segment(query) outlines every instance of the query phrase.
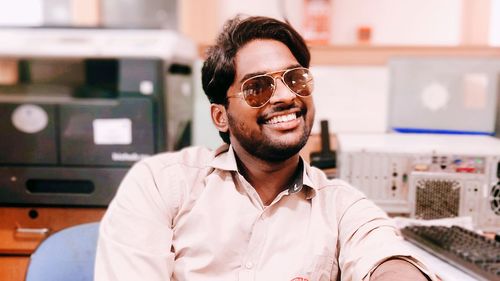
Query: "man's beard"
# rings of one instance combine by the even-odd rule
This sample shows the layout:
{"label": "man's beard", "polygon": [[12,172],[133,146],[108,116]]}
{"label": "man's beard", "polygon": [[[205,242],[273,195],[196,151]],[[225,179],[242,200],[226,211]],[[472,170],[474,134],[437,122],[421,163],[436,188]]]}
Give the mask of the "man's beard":
{"label": "man's beard", "polygon": [[304,132],[298,143],[294,145],[272,144],[267,138],[262,142],[257,144],[249,142],[240,139],[240,142],[243,148],[248,152],[261,159],[270,162],[280,162],[290,158],[298,153],[304,147],[307,142],[309,134],[304,126]]}
{"label": "man's beard", "polygon": [[[237,124],[238,121],[234,120],[231,116],[228,116],[228,121],[231,128],[235,128],[231,132],[245,150],[250,154],[262,160],[269,162],[281,162],[297,154],[306,144],[311,130],[311,125],[307,124],[303,127],[303,132],[298,142],[294,144],[280,143],[279,140],[273,140],[263,135],[257,136],[252,135],[248,136],[244,134],[244,125]],[[298,118],[306,118],[302,116]]]}

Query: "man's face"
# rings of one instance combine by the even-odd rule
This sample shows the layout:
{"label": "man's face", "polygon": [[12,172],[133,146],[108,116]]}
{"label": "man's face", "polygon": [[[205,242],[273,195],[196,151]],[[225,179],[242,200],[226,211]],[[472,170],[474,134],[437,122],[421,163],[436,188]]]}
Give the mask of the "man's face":
{"label": "man's face", "polygon": [[[236,149],[243,148],[250,154],[264,160],[273,162],[285,160],[298,153],[306,143],[311,130],[314,118],[314,105],[311,97],[300,97],[287,88],[280,79],[275,79],[276,85],[276,90],[267,104],[260,108],[252,108],[247,104],[242,96],[228,99],[227,115],[231,142]],[[284,70],[300,66],[288,47],[279,41],[271,40],[254,40],[243,46],[237,53],[235,59],[236,68],[235,79],[227,94],[231,96],[240,92],[242,82],[251,76]]]}

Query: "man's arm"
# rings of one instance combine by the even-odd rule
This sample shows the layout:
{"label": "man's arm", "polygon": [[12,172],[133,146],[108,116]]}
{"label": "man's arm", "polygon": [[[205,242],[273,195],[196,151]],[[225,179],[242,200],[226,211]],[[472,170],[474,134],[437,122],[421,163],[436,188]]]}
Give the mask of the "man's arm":
{"label": "man's arm", "polygon": [[[414,257],[411,250],[404,241],[393,221],[388,218],[385,212],[375,205],[372,201],[368,200],[355,190],[348,190],[338,196],[336,204],[340,206],[345,205],[344,210],[339,222],[339,266],[342,273],[343,280],[377,280],[369,278],[381,275],[385,278],[391,276],[398,278],[393,280],[420,280],[418,277],[425,278],[419,271],[423,272],[432,280],[437,280],[433,273],[419,260]],[[401,278],[406,274],[411,274],[412,270],[416,270],[417,275],[417,279],[406,279]],[[394,263],[388,260],[401,259],[404,266],[395,268],[391,266]],[[373,273],[378,266],[380,271],[375,276]],[[380,280],[392,280],[380,277]],[[414,265],[419,269],[413,269]],[[410,272],[406,272],[409,268]]]}
{"label": "man's arm", "polygon": [[384,262],[377,267],[372,274],[369,280],[372,281],[400,281],[404,280],[427,281],[429,280],[419,269],[409,262],[402,259],[394,258],[395,259],[390,259]]}
{"label": "man's arm", "polygon": [[174,255],[171,251],[172,241],[171,216],[169,199],[173,197],[161,192],[167,192],[168,188],[160,188],[161,183],[154,177],[150,167],[144,163],[140,163],[133,166],[120,185],[118,192],[109,207],[101,223],[97,251],[94,277],[96,281],[134,281],[138,280],[159,281],[170,280],[173,268]]}

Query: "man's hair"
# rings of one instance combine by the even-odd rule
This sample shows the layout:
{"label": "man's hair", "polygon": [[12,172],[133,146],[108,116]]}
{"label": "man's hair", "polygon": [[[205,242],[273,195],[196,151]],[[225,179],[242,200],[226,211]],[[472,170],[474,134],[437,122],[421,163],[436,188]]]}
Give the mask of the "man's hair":
{"label": "man's hair", "polygon": [[[211,103],[220,104],[227,106],[227,91],[234,81],[235,75],[235,57],[238,50],[246,44],[256,39],[270,39],[279,41],[286,45],[301,66],[308,68],[310,61],[310,53],[304,40],[298,32],[288,24],[272,18],[264,17],[245,17],[238,16],[227,21],[223,28],[222,32],[217,37],[216,44],[208,49],[207,56],[202,68],[202,85],[205,93]],[[230,143],[228,133],[218,132],[225,143]]]}

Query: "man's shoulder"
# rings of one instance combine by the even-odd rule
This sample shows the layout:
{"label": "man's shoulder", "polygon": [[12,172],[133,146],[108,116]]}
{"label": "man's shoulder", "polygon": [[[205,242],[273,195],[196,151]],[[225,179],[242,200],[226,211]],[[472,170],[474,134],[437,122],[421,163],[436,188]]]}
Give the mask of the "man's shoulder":
{"label": "man's shoulder", "polygon": [[348,201],[358,200],[366,197],[360,190],[349,183],[343,180],[335,178],[333,179],[328,178],[326,174],[318,168],[314,167],[309,167],[308,171],[307,171],[317,193],[323,196],[327,196],[328,197],[333,196],[338,198],[347,199],[351,199]]}
{"label": "man's shoulder", "polygon": [[322,190],[326,191],[334,189],[350,189],[353,187],[349,183],[343,180],[336,178],[330,178],[320,169],[313,166],[307,165],[306,172],[309,178],[314,185],[317,190]]}
{"label": "man's shoulder", "polygon": [[215,155],[213,151],[205,147],[197,146],[192,146],[173,152],[163,152],[147,158],[140,161],[139,164],[143,164],[147,166],[153,170],[161,170],[170,168],[175,167],[180,167],[200,169],[206,168],[210,163],[213,159]]}

